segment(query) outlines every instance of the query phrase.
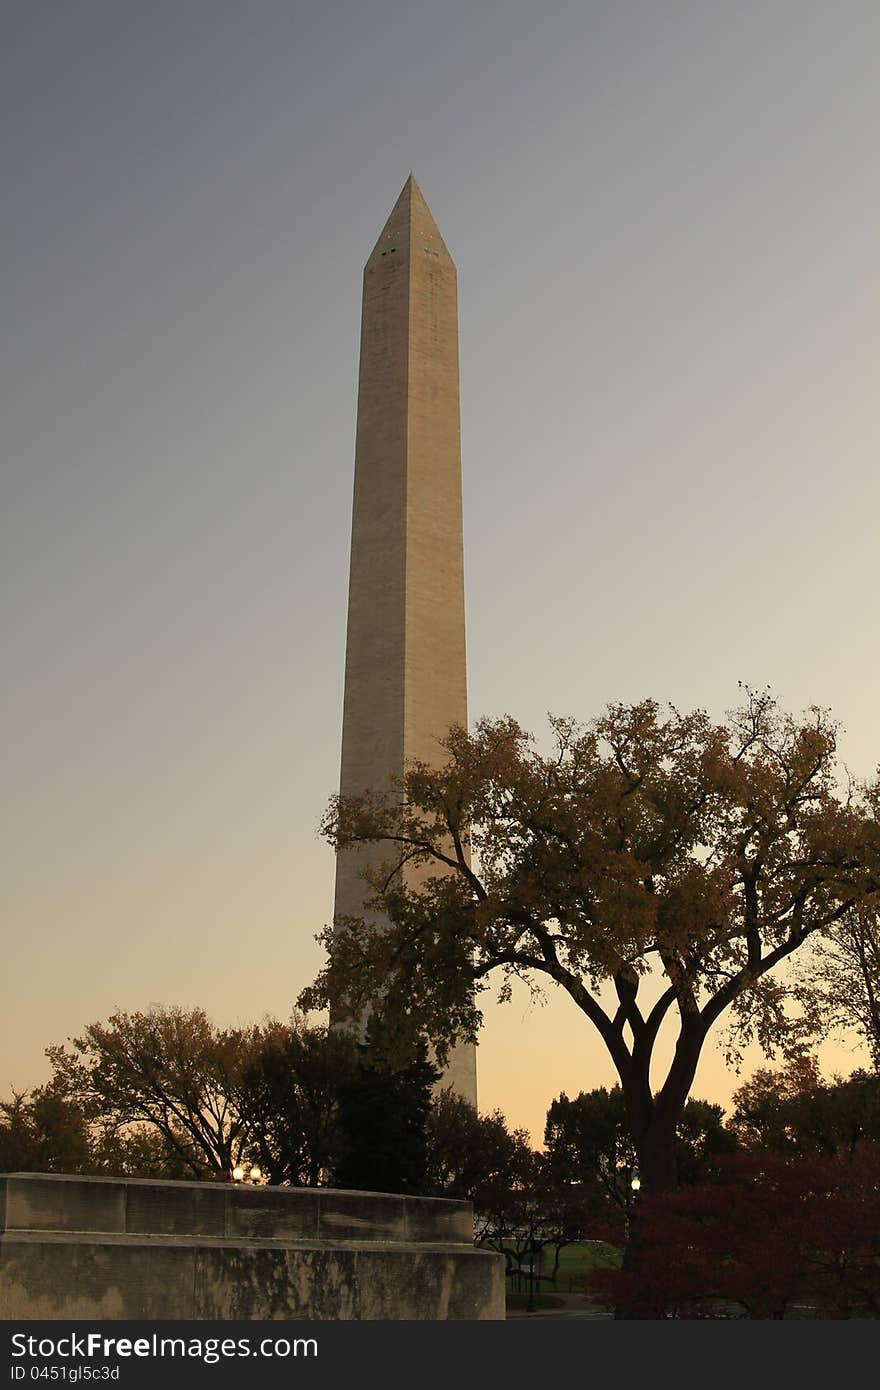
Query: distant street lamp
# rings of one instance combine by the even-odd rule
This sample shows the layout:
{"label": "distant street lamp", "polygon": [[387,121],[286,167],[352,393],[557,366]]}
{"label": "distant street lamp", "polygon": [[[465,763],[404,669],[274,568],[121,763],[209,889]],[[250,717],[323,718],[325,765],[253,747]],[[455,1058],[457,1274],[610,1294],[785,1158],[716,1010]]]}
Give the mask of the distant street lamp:
{"label": "distant street lamp", "polygon": [[261,1168],[257,1165],[252,1165],[248,1171],[242,1165],[237,1165],[232,1171],[232,1178],[234,1182],[239,1183],[246,1182],[255,1185],[265,1185],[269,1180],[264,1176]]}
{"label": "distant street lamp", "polygon": [[638,1196],[641,1185],[640,1179],[638,1173],[634,1173],[630,1180],[630,1200],[625,1203],[624,1210],[624,1238],[628,1242],[630,1235],[631,1211],[634,1216],[633,1204]]}

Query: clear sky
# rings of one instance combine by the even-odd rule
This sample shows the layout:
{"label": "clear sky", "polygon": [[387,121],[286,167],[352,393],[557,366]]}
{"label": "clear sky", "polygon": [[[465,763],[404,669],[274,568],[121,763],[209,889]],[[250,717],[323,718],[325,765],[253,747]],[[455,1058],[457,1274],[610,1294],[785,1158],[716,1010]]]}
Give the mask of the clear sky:
{"label": "clear sky", "polygon": [[[2,182],[2,795],[4,1004],[0,1016],[0,1095],[46,1079],[43,1049],[118,1008],[198,1003],[224,1024],[287,1013],[322,961],[313,936],[332,913],[333,857],[315,829],[338,778],[362,265],[412,168],[458,266],[470,708],[473,717],[510,713],[539,730],[548,711],[592,718],[610,701],[652,697],[721,714],[737,701],[737,680],[770,685],[788,709],[827,704],[844,723],[843,753],[854,774],[867,777],[879,763],[880,281],[880,9],[874,0],[640,0],[346,0],[234,0],[6,0],[0,22]],[[480,1103],[539,1133],[551,1098],[612,1080],[598,1043],[565,997],[534,1011],[520,998],[490,1014],[479,1054]],[[694,1091],[725,1102],[736,1080],[708,1053]],[[827,1062],[847,1072],[862,1056],[837,1051]]]}

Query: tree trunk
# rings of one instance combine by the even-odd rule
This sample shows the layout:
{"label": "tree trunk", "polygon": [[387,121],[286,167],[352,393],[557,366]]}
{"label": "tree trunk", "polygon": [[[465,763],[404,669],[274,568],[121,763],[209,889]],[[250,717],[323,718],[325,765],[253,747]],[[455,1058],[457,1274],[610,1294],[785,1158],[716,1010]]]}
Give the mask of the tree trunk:
{"label": "tree trunk", "polygon": [[654,1116],[642,1140],[637,1146],[640,1187],[639,1192],[647,1194],[675,1189],[677,1182],[677,1168],[675,1150],[675,1127],[659,1123]]}
{"label": "tree trunk", "polygon": [[659,1109],[645,1082],[624,1087],[630,1130],[636,1151],[638,1167],[639,1191],[643,1193],[667,1190],[676,1186],[675,1144],[676,1128],[681,1113],[670,1113],[670,1106]]}

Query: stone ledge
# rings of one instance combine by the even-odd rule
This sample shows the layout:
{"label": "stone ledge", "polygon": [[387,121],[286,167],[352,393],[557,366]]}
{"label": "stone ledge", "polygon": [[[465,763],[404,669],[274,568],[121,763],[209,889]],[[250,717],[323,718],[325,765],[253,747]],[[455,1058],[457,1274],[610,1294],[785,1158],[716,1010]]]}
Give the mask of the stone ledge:
{"label": "stone ledge", "polygon": [[456,1243],[410,1243],[403,1241],[362,1241],[358,1240],[300,1241],[269,1237],[217,1238],[209,1236],[144,1233],[92,1233],[46,1230],[17,1230],[0,1233],[0,1253],[15,1245],[38,1244],[108,1246],[194,1248],[245,1250],[280,1249],[299,1251],[331,1249],[376,1252],[400,1251],[420,1254],[462,1253],[483,1257],[488,1252]]}
{"label": "stone ledge", "polygon": [[147,1179],[84,1177],[69,1175],[13,1173],[0,1176],[0,1231],[49,1230],[97,1233],[194,1235],[221,1238],[265,1237],[289,1240],[400,1240],[417,1243],[447,1241],[470,1243],[473,1237],[472,1210],[468,1202],[329,1189],[267,1188],[222,1183],[174,1182]]}

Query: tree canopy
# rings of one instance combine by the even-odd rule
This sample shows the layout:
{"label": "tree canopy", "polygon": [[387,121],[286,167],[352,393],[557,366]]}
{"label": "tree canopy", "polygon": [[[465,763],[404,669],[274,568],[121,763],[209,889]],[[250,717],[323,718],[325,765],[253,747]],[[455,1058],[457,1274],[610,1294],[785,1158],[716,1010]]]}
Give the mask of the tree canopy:
{"label": "tree canopy", "polygon": [[334,1162],[333,1185],[342,1188],[408,1193],[424,1193],[427,1181],[428,1155],[427,1123],[432,1103],[432,1089],[442,1074],[429,1059],[425,1045],[421,1044],[413,1061],[397,1068],[375,1064],[369,1043],[358,1045],[356,1066],[340,1087],[338,1114],[338,1145]]}
{"label": "tree canopy", "polygon": [[51,1084],[26,1093],[13,1093],[9,1101],[0,1101],[0,1172],[25,1171],[44,1172],[89,1173],[101,1171],[103,1166],[94,1151],[89,1124],[80,1106],[60,1094]]}
{"label": "tree canopy", "polygon": [[817,942],[804,975],[804,988],[815,993],[819,1005],[819,1013],[826,1032],[855,1030],[865,1041],[875,1070],[880,1072],[880,910],[863,903],[843,916],[831,932]]}
{"label": "tree canopy", "polygon": [[[716,724],[703,712],[662,711],[655,701],[614,705],[588,727],[560,717],[551,721],[554,747],[545,755],[513,718],[479,722],[472,736],[457,728],[443,741],[448,760],[440,767],[412,764],[394,795],[332,800],[323,827],[336,850],[381,843],[388,853],[382,868],[363,870],[371,890],[370,921],[345,918],[324,932],[328,964],[299,1002],[357,1016],[372,1007],[396,1053],[423,1030],[443,1058],[455,1037],[475,1037],[481,1022],[480,995],[491,975],[500,978],[503,998],[515,979],[552,981],[568,994],[601,1038],[618,1073],[644,1184],[661,1187],[674,1182],[674,1138],[706,1037],[723,1015],[730,1021],[732,1049],[755,1037],[766,1049],[785,1042],[795,1024],[779,969],[811,936],[828,931],[858,907],[880,905],[880,783],[838,785],[835,725],[826,712],[814,708],[799,720],[780,712],[770,694],[747,691],[744,705]],[[677,1028],[673,1059],[655,1092],[650,1074],[660,1027],[671,1020]]]}
{"label": "tree canopy", "polygon": [[0,1144],[33,1154],[27,1166],[66,1171],[114,1172],[148,1176],[228,1179],[236,1166],[258,1164],[271,1182],[313,1186],[326,1179],[336,1157],[341,1087],[357,1072],[356,1046],[347,1034],[312,1025],[297,1013],[288,1024],[267,1018],[262,1024],[230,1029],[217,1027],[200,1008],[156,1007],[144,1012],[117,1012],[106,1021],[91,1024],[67,1044],[46,1049],[54,1072],[50,1086],[0,1106],[7,1116],[6,1130],[0,1130]]}
{"label": "tree canopy", "polygon": [[77,1104],[103,1134],[98,1147],[105,1146],[113,1136],[130,1135],[140,1130],[159,1135],[165,1152],[171,1161],[191,1177],[228,1176],[245,1155],[249,1128],[237,1102],[242,1073],[262,1046],[265,1034],[262,1028],[219,1030],[202,1010],[171,1007],[131,1013],[119,1011],[105,1023],[92,1023],[70,1045],[46,1049],[53,1068],[55,1089]]}
{"label": "tree canopy", "polygon": [[270,1183],[314,1187],[326,1183],[336,1164],[339,1146],[339,1114],[342,1091],[355,1075],[358,1060],[355,1041],[347,1031],[314,1026],[295,1015],[291,1025],[276,1025],[265,1030],[263,1041],[243,1068],[236,1094],[237,1107],[248,1128],[248,1148]]}
{"label": "tree canopy", "polygon": [[523,1131],[510,1132],[500,1111],[486,1116],[457,1096],[433,1089],[440,1075],[423,1044],[415,1061],[396,1068],[375,1062],[369,1042],[359,1045],[349,1031],[312,1024],[297,1012],[287,1024],[269,1019],[243,1029],[226,1030],[209,1021],[203,1010],[156,1006],[144,1013],[117,1012],[108,1021],[88,1025],[81,1037],[47,1050],[54,1072],[48,1085],[0,1101],[0,1171],[20,1170],[228,1181],[235,1166],[258,1165],[269,1183],[299,1186],[329,1185],[469,1198],[483,1210],[500,1206],[531,1176],[534,1157]]}
{"label": "tree canopy", "polygon": [[858,1070],[846,1079],[838,1077],[823,1082],[815,1058],[806,1055],[792,1058],[782,1070],[760,1069],[734,1093],[735,1108],[728,1124],[745,1149],[791,1156],[851,1155],[868,1141],[880,1145],[880,1074]]}
{"label": "tree canopy", "polygon": [[[596,1182],[608,1196],[624,1209],[630,1209],[635,1198],[632,1180],[640,1177],[637,1156],[627,1120],[626,1104],[621,1087],[600,1087],[572,1098],[563,1093],[551,1103],[547,1113],[544,1139],[549,1163],[558,1178],[585,1185]],[[676,1131],[675,1152],[677,1175],[680,1182],[693,1183],[701,1179],[714,1156],[734,1151],[737,1143],[735,1135],[723,1126],[723,1107],[704,1100],[692,1098],[685,1105]]]}
{"label": "tree canopy", "polygon": [[510,1130],[502,1113],[480,1114],[471,1103],[445,1088],[435,1093],[427,1124],[427,1194],[472,1200],[477,1215],[500,1207],[514,1189],[525,1188],[533,1179],[534,1156],[526,1130]]}

